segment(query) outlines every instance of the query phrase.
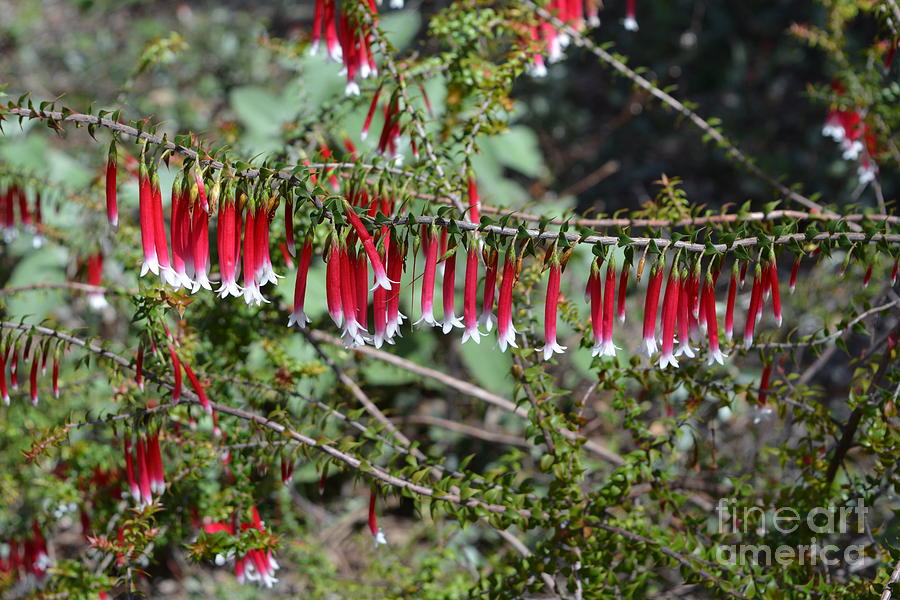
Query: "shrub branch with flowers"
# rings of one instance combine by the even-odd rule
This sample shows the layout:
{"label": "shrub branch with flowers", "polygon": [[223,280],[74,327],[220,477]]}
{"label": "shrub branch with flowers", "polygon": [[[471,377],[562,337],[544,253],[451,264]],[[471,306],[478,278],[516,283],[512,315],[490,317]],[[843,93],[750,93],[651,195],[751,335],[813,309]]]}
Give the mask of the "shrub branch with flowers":
{"label": "shrub branch with flowers", "polygon": [[[837,142],[833,158],[844,180],[811,194],[725,133],[724,124],[612,48],[613,28],[624,52],[666,16],[661,2],[443,2],[433,6],[318,0],[301,10],[293,32],[252,36],[260,8],[235,13],[234,54],[202,83],[197,71],[175,86],[187,98],[204,89],[228,96],[241,126],[214,110],[199,120],[202,135],[150,115],[195,116],[175,99],[142,94],[142,82],[190,71],[197,17],[215,23],[216,13],[180,5],[167,37],[149,37],[126,76],[108,48],[109,80],[54,100],[23,71],[11,71],[0,110],[0,218],[2,222],[0,372],[2,409],[0,587],[8,598],[255,597],[261,587],[280,597],[829,598],[895,597],[900,589],[900,544],[897,533],[900,298],[895,287],[900,261],[900,216],[896,215],[900,86],[893,60],[900,38],[900,9],[895,1],[821,0],[809,21],[784,23],[780,44],[809,48],[828,67],[800,98],[821,115],[820,134]],[[715,202],[718,190],[695,201],[691,177],[652,173],[653,195],[620,211],[564,207],[542,184],[552,181],[519,118],[521,99],[550,97],[577,60],[604,67],[591,93],[636,94],[648,110],[680,124],[679,136],[709,141],[731,180],[750,181],[755,192],[739,204]],[[857,528],[822,531],[812,523],[785,533],[770,523],[784,507],[802,515],[862,505],[869,511]],[[802,549],[788,562],[722,560],[722,548],[735,544]],[[77,20],[99,10],[141,20],[140,10],[102,1],[99,8],[60,5]],[[234,87],[229,77],[257,72],[263,59],[273,91]],[[854,561],[814,560],[825,545],[858,548]],[[584,177],[595,196],[620,164],[610,162]],[[724,500],[735,516],[725,529],[716,515]]]}

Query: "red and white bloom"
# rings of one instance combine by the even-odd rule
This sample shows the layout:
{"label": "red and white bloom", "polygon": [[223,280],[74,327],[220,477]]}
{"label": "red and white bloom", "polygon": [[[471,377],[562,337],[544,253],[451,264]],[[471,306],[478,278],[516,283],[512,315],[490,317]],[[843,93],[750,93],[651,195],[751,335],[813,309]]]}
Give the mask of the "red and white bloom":
{"label": "red and white bloom", "polygon": [[465,328],[462,339],[462,344],[471,339],[477,344],[479,343],[481,334],[478,328],[477,299],[478,267],[478,257],[477,244],[473,237],[469,242],[469,247],[467,253],[464,295],[464,324]]}
{"label": "red and white bloom", "polygon": [[544,325],[545,337],[545,345],[541,348],[537,350],[543,353],[544,360],[549,360],[554,353],[563,353],[568,349],[557,342],[557,317],[560,289],[560,283],[561,267],[555,255],[552,260],[549,272],[548,282],[545,299]]}
{"label": "red and white bloom", "polygon": [[307,236],[302,249],[298,265],[295,284],[293,305],[293,309],[288,321],[288,327],[296,325],[300,328],[304,328],[310,321],[304,311],[305,296],[307,284],[307,278],[313,250],[313,241],[311,236]]}
{"label": "red and white bloom", "polygon": [[659,304],[659,297],[662,284],[664,268],[664,260],[662,256],[652,269],[645,298],[643,330],[643,345],[645,354],[650,357],[657,352],[657,344],[655,336],[656,320]]}
{"label": "red and white bloom", "polygon": [[422,282],[420,307],[422,316],[413,324],[418,325],[423,323],[433,327],[438,326],[433,314],[433,299],[435,278],[437,266],[438,248],[438,241],[430,227],[423,225],[420,238],[425,261]]}
{"label": "red and white bloom", "polygon": [[498,302],[498,312],[497,316],[498,324],[498,344],[501,352],[505,352],[508,346],[518,347],[514,336],[518,333],[513,324],[512,317],[512,309],[513,289],[517,276],[512,247],[506,252]]}

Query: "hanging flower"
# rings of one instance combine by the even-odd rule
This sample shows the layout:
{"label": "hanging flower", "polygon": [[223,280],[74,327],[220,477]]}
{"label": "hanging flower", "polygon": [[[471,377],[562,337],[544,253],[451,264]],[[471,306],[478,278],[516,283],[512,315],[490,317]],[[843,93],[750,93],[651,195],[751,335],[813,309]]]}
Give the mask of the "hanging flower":
{"label": "hanging flower", "polygon": [[624,28],[629,31],[637,31],[639,28],[636,16],[636,0],[626,0],[626,11],[623,23]]}
{"label": "hanging flower", "polygon": [[238,297],[242,296],[242,291],[237,282],[237,273],[239,269],[239,253],[241,228],[238,218],[238,210],[234,199],[233,188],[229,185],[226,189],[225,196],[218,206],[217,246],[221,279],[220,287],[216,291],[221,299],[229,296]]}
{"label": "hanging flower", "polygon": [[561,267],[556,256],[555,247],[550,250],[553,254],[551,262],[545,299],[544,326],[545,344],[539,351],[543,353],[544,360],[549,360],[554,353],[563,353],[568,349],[557,342],[557,312],[559,300]]}
{"label": "hanging flower", "polygon": [[506,252],[498,302],[498,343],[501,352],[505,352],[508,346],[518,347],[515,340],[516,331],[512,319],[512,311],[513,289],[517,277],[513,247]]}
{"label": "hanging flower", "polygon": [[599,273],[603,258],[598,256],[591,264],[588,280],[586,285],[585,292],[590,304],[590,315],[594,344],[592,348],[592,356],[599,356],[603,351],[604,318],[602,284]]}
{"label": "hanging flower", "polygon": [[676,319],[678,334],[679,347],[676,352],[676,356],[683,355],[692,359],[695,355],[690,343],[690,337],[692,330],[692,321],[693,315],[691,307],[693,303],[693,282],[692,278],[688,276],[686,272],[682,270],[681,275],[681,284],[678,290],[678,295],[676,309]]}
{"label": "hanging flower", "polygon": [[464,322],[465,328],[462,339],[462,344],[471,339],[477,344],[480,342],[480,331],[478,330],[477,297],[478,269],[478,257],[477,244],[473,236],[469,241],[469,245],[467,253],[464,295]]}
{"label": "hanging flower", "polygon": [[[192,293],[198,292],[201,288],[211,291],[212,289],[208,276],[210,266],[209,253],[209,206],[203,195],[203,202],[198,202],[193,206],[189,239],[190,239],[190,254],[193,265],[193,284]],[[218,182],[216,182],[211,193],[216,201],[218,198]],[[191,279],[185,277],[185,288]],[[189,249],[185,248],[186,254]]]}
{"label": "hanging flower", "polygon": [[327,309],[331,318],[337,327],[341,327],[343,323],[343,314],[341,290],[341,277],[340,254],[337,242],[333,242],[330,250],[326,258],[326,293]]}
{"label": "hanging flower", "polygon": [[[99,287],[102,283],[103,259],[102,251],[90,254],[87,260],[88,280],[88,284],[95,287]],[[92,291],[87,294],[88,304],[94,311],[100,311],[109,305],[103,293],[99,291]]]}
{"label": "hanging flower", "polygon": [[657,352],[657,344],[655,336],[656,320],[659,304],[659,297],[662,284],[664,268],[664,258],[662,255],[652,269],[645,298],[643,330],[643,343],[645,354],[650,357]]}
{"label": "hanging flower", "polygon": [[162,200],[158,177],[158,174],[154,171],[151,177],[151,203],[154,237],[154,242],[159,268],[159,273],[162,282],[173,287],[177,286],[179,282],[170,264],[162,205]]}
{"label": "hanging flower", "polygon": [[109,226],[115,230],[118,226],[117,183],[117,155],[114,140],[110,145],[106,170],[106,201],[107,217]]}
{"label": "hanging flower", "polygon": [[376,492],[373,487],[370,494],[368,521],[369,528],[374,540],[375,548],[382,544],[388,544],[384,533],[382,529],[378,527],[376,512]]}
{"label": "hanging flower", "polygon": [[499,252],[494,248],[485,247],[483,251],[483,258],[485,265],[485,276],[483,292],[482,311],[479,320],[479,325],[483,326],[487,332],[490,332],[496,322],[496,318],[494,314],[494,299],[496,291],[496,283],[498,271]]}
{"label": "hanging flower", "polygon": [[726,305],[725,328],[726,339],[730,342],[733,336],[734,308],[735,303],[737,284],[738,266],[738,262],[736,259],[733,264],[730,279]]}
{"label": "hanging flower", "polygon": [[751,294],[751,299],[744,331],[744,344],[747,349],[753,344],[754,332],[757,321],[757,315],[761,313],[762,295],[762,287],[763,271],[758,263],[755,268],[755,274]]}
{"label": "hanging flower", "polygon": [[615,265],[612,257],[607,264],[603,309],[603,322],[602,333],[603,341],[600,353],[601,356],[614,357],[618,348],[613,342],[612,337],[614,325],[614,321],[615,307],[614,303],[616,298],[615,285]]}
{"label": "hanging flower", "polygon": [[680,275],[676,261],[670,269],[663,299],[662,324],[661,353],[659,363],[659,368],[665,368],[670,365],[675,367],[679,366],[673,352],[676,321],[681,293],[681,286]]}
{"label": "hanging flower", "polygon": [[380,257],[374,243],[373,239],[354,210],[346,200],[344,200],[345,213],[350,223],[363,246],[363,248],[369,261],[373,268],[376,287],[381,287],[387,290],[391,289],[391,282],[388,277]]}
{"label": "hanging flower", "polygon": [[716,306],[714,288],[714,279],[711,275],[707,274],[707,279],[702,293],[703,297],[703,301],[706,307],[705,312],[709,350],[708,364],[717,363],[724,366],[724,359],[728,357],[720,350],[719,345]]}
{"label": "hanging flower", "polygon": [[437,265],[438,243],[433,231],[426,224],[421,227],[421,243],[425,261],[422,279],[421,298],[420,307],[422,316],[413,324],[418,325],[422,323],[434,327],[438,326],[433,315],[433,300],[435,276]]}
{"label": "hanging flower", "polygon": [[622,323],[625,323],[626,317],[626,305],[627,285],[629,277],[630,268],[630,264],[626,262],[622,267],[619,279],[617,311],[618,320]]}
{"label": "hanging flower", "polygon": [[456,261],[456,246],[453,246],[443,260],[444,268],[442,283],[442,303],[443,313],[442,330],[444,334],[448,333],[455,327],[462,328],[463,324],[455,313],[455,283]]}
{"label": "hanging flower", "polygon": [[141,278],[149,272],[155,275],[159,275],[159,263],[157,258],[156,239],[151,186],[146,166],[142,163],[139,168],[139,205],[141,237],[144,259],[140,274]]}
{"label": "hanging flower", "polygon": [[308,235],[304,243],[298,265],[295,283],[293,306],[293,310],[289,318],[288,323],[289,327],[296,324],[300,328],[304,328],[310,321],[304,311],[305,296],[307,284],[307,278],[313,250],[313,240],[311,235]]}
{"label": "hanging flower", "polygon": [[392,340],[394,336],[399,334],[400,326],[407,318],[399,311],[400,297],[400,282],[405,268],[406,244],[395,238],[392,231],[388,246],[388,262],[387,267],[389,279],[398,284],[392,286],[391,290],[387,292],[387,320],[385,333],[386,339]]}

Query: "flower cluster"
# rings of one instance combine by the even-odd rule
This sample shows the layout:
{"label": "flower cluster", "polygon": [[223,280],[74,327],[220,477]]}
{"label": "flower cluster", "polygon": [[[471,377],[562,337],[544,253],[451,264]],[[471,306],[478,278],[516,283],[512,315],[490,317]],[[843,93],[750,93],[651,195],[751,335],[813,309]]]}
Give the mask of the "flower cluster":
{"label": "flower cluster", "polygon": [[0,189],[0,225],[4,241],[10,242],[19,234],[19,228],[30,233],[35,233],[33,244],[35,248],[43,246],[43,238],[40,232],[42,221],[42,213],[41,196],[39,192],[35,193],[30,206],[27,193],[18,185],[10,185],[4,189]]}
{"label": "flower cluster", "polygon": [[10,401],[10,388],[14,391],[19,389],[20,383],[20,374],[19,369],[21,353],[21,362],[27,363],[30,358],[29,377],[29,396],[33,405],[37,406],[39,402],[39,372],[42,377],[46,374],[48,359],[53,356],[51,379],[52,391],[54,398],[59,398],[59,360],[58,347],[53,350],[46,346],[35,343],[29,338],[20,344],[20,340],[6,340],[0,352],[0,395],[4,404],[9,405]]}
{"label": "flower cluster", "polygon": [[[552,64],[562,59],[565,50],[571,43],[570,36],[545,19],[539,17],[537,24],[530,26],[528,40],[532,44],[537,44],[542,48],[546,48],[546,60],[543,52],[536,51],[531,54],[530,75],[543,78],[547,72],[547,64]],[[564,24],[577,32],[581,32],[588,27],[596,27],[600,25],[599,13],[602,3],[598,0],[550,0],[546,10]],[[636,14],[636,0],[626,0],[623,27],[629,31],[638,31],[638,25]]]}
{"label": "flower cluster", "polygon": [[[874,160],[878,150],[875,132],[865,121],[865,111],[861,109],[843,109],[836,107],[829,110],[825,124],[822,129],[823,136],[831,138],[841,146],[843,160],[858,161],[857,174],[861,184],[865,184],[874,180],[878,174],[878,167]],[[834,80],[832,88],[838,96],[844,95],[844,89],[840,82]]]}
{"label": "flower cluster", "polygon": [[[330,59],[343,64],[342,74],[346,75],[347,83],[345,90],[346,95],[360,95],[358,80],[376,76],[377,68],[372,49],[372,35],[371,27],[366,19],[352,10],[339,10],[337,0],[316,0],[313,25],[311,53],[316,55],[324,37],[327,54]],[[377,11],[374,0],[363,0],[360,4],[359,10],[370,12],[372,22],[377,24]],[[392,0],[391,6],[402,7],[402,0]]]}
{"label": "flower cluster", "polygon": [[[256,582],[265,587],[270,588],[279,581],[275,576],[275,572],[280,568],[270,549],[257,548],[248,550],[245,554],[236,557],[232,551],[226,556],[216,555],[216,564],[222,565],[233,560],[235,569],[235,575],[239,583]],[[242,522],[237,528],[234,523],[206,521],[203,525],[203,530],[210,535],[222,532],[233,538],[237,533],[253,529],[265,533],[265,523],[261,519],[257,507],[252,506],[252,522]]]}
{"label": "flower cluster", "polygon": [[133,444],[130,436],[125,436],[123,443],[123,449],[125,460],[125,470],[130,494],[133,500],[140,506],[146,506],[152,504],[154,498],[162,495],[165,491],[166,485],[159,442],[160,432],[136,436],[136,440]]}
{"label": "flower cluster", "polygon": [[0,573],[11,576],[16,580],[23,581],[33,584],[39,584],[43,581],[52,562],[50,558],[46,541],[42,534],[37,520],[32,522],[31,535],[23,539],[10,539],[5,541],[9,548],[6,558],[0,557]]}

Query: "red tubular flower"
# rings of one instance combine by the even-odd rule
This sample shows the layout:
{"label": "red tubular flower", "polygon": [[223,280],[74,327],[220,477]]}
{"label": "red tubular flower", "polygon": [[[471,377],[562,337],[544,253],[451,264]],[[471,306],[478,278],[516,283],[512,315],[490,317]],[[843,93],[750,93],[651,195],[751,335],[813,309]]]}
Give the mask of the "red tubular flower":
{"label": "red tubular flower", "polygon": [[744,286],[749,263],[745,262],[741,264],[740,269],[739,283],[742,290]]}
{"label": "red tubular flower", "polygon": [[373,96],[373,98],[367,113],[361,133],[361,139],[366,141],[371,124],[380,96],[382,90],[382,86],[379,86]]}
{"label": "red tubular flower", "polygon": [[386,544],[387,542],[384,532],[378,526],[376,512],[376,490],[373,488],[370,494],[368,521],[370,531],[374,538],[374,542],[376,547],[381,544]]}
{"label": "red tubular flower", "polygon": [[283,242],[279,242],[279,250],[286,267],[289,269],[294,269],[294,264],[293,259],[287,248],[286,244]]}
{"label": "red tubular flower", "polygon": [[763,368],[759,390],[757,398],[757,402],[759,406],[766,406],[767,402],[767,395],[769,387],[772,365],[772,363],[766,363]]}
{"label": "red tubular flower", "polygon": [[174,384],[172,394],[172,402],[176,404],[180,402],[182,387],[182,382],[181,367],[179,359],[171,344],[167,346],[170,357],[173,371]]}
{"label": "red tubular flower", "polygon": [[615,287],[615,266],[614,262],[611,258],[607,265],[606,277],[603,308],[603,324],[602,328],[603,336],[603,341],[600,353],[601,356],[615,357],[617,348],[613,342],[612,337],[614,325],[615,303],[616,298]]}
{"label": "red tubular flower", "polygon": [[226,192],[226,196],[219,205],[218,212],[218,222],[217,241],[221,279],[221,285],[217,291],[220,298],[224,298],[228,296],[239,297],[243,294],[237,282],[238,273],[240,266],[241,222],[239,212],[233,196],[233,191],[230,186]]}
{"label": "red tubular flower", "polygon": [[147,458],[151,489],[152,493],[159,495],[163,494],[166,486],[159,442],[159,437],[160,433],[157,429],[155,433],[147,437],[146,445],[147,447]]}
{"label": "red tubular flower", "polygon": [[[100,286],[102,282],[103,260],[103,254],[99,251],[88,256],[87,262],[88,278],[88,284],[96,287]],[[103,293],[98,291],[92,291],[87,294],[88,302],[89,306],[94,310],[103,310],[108,304]]]}
{"label": "red tubular flower", "polygon": [[390,280],[398,283],[388,292],[387,305],[387,311],[386,338],[390,340],[399,333],[400,326],[407,317],[399,311],[400,297],[400,282],[405,268],[406,246],[397,239],[392,237],[388,246],[388,273]]}
{"label": "red tubular flower", "polygon": [[31,401],[33,406],[37,406],[39,400],[38,396],[37,375],[40,359],[37,354],[38,350],[36,348],[32,360],[29,379]]}
{"label": "red tubular flower", "polygon": [[590,271],[586,287],[586,291],[590,304],[590,314],[594,344],[592,348],[592,356],[600,356],[603,350],[604,326],[604,319],[602,285],[599,270],[603,261],[602,257],[597,257],[591,264]]}
{"label": "red tubular flower", "polygon": [[347,248],[342,244],[339,251],[341,305],[343,310],[343,329],[342,334],[348,347],[356,346],[364,344],[363,332],[358,321],[358,297],[356,289],[356,274]]}
{"label": "red tubular flower", "polygon": [[512,304],[514,283],[517,277],[513,250],[511,247],[506,253],[498,303],[498,342],[501,352],[505,352],[508,346],[518,347],[515,341],[516,330],[512,320]]}
{"label": "red tubular flower", "polygon": [[291,198],[286,198],[285,201],[284,217],[285,227],[285,234],[287,249],[291,257],[296,255],[293,220],[294,216],[293,206],[293,202]]}
{"label": "red tubular flower", "polygon": [[673,353],[676,321],[680,304],[687,308],[686,300],[680,302],[682,285],[680,274],[678,271],[677,264],[673,264],[669,272],[663,299],[661,351],[659,363],[659,368],[665,368],[670,365],[676,367],[680,366]]}
{"label": "red tubular flower", "polygon": [[293,462],[287,459],[285,455],[282,455],[280,459],[281,478],[283,485],[289,485],[291,482],[293,474],[294,466]]}
{"label": "red tubular flower", "polygon": [[6,345],[3,350],[2,355],[2,362],[0,362],[0,394],[5,405],[9,405],[10,399],[7,386],[6,371],[6,365],[9,354],[10,346]]}
{"label": "red tubular flower", "polygon": [[24,227],[29,230],[31,229],[32,221],[31,215],[28,207],[26,193],[22,190],[17,188],[17,195],[21,222]]}
{"label": "red tubular flower", "polygon": [[664,257],[660,257],[660,259],[654,266],[651,273],[645,298],[643,330],[643,343],[645,354],[650,357],[657,352],[657,344],[655,336],[656,320],[659,304],[659,297],[662,284],[664,268]]}
{"label": "red tubular flower", "polygon": [[[782,321],[782,312],[776,260],[773,252],[768,268],[769,272],[768,281],[772,296],[773,315],[777,326],[781,327]],[[865,280],[864,285],[868,282]]]}
{"label": "red tubular flower", "polygon": [[732,271],[730,279],[726,306],[725,327],[725,332],[726,338],[729,342],[732,340],[733,334],[734,309],[737,285],[738,263],[736,260],[732,267]]}
{"label": "red tubular flower", "polygon": [[480,202],[476,179],[471,174],[468,179],[468,196],[469,206],[468,217],[471,222],[477,224],[480,222]]}
{"label": "red tubular flower", "polygon": [[190,232],[191,242],[190,247],[194,270],[194,277],[192,293],[197,293],[201,288],[211,291],[212,287],[208,277],[208,273],[210,265],[209,254],[209,215],[202,205],[194,205]]}
{"label": "red tubular flower", "polygon": [[543,352],[544,360],[549,360],[554,353],[564,353],[567,348],[560,345],[557,341],[557,318],[560,289],[560,282],[561,268],[555,256],[554,255],[549,271],[548,282],[545,299],[544,324],[545,345],[537,351]]}
{"label": "red tubular flower", "polygon": [[679,347],[676,352],[676,356],[684,355],[691,359],[695,356],[693,349],[690,344],[690,336],[692,329],[692,315],[690,306],[693,301],[693,282],[686,272],[682,271],[681,276],[681,284],[678,296],[676,310],[676,320],[678,333]]}
{"label": "red tubular flower", "polygon": [[373,343],[376,348],[380,348],[384,342],[393,343],[393,340],[387,336],[388,300],[388,296],[391,292],[380,287],[376,287],[373,293],[373,311],[374,333]]}
{"label": "red tubular flower", "polygon": [[18,348],[14,347],[12,351],[12,359],[10,367],[10,372],[11,386],[13,390],[18,390],[19,386],[18,371],[19,356],[18,352]]}
{"label": "red tubular flower", "polygon": [[789,289],[791,294],[793,294],[795,289],[796,283],[797,278],[801,260],[801,257],[798,255],[795,259],[792,268],[790,278]]}
{"label": "red tubular flower", "polygon": [[178,282],[177,286],[183,286],[190,289],[193,283],[188,275],[188,263],[190,263],[190,270],[193,271],[193,259],[186,256],[189,245],[190,229],[189,204],[181,185],[180,174],[172,186],[171,201],[170,229],[172,256],[172,267]]}
{"label": "red tubular flower", "polygon": [[129,493],[135,501],[140,502],[141,500],[141,492],[140,487],[135,476],[132,451],[132,444],[130,435],[126,435],[123,442],[124,446],[124,453],[127,479],[129,486]]}
{"label": "red tubular flower", "polygon": [[118,226],[117,186],[117,155],[114,141],[110,146],[106,171],[106,201],[107,217],[109,226],[115,230]]}
{"label": "red tubular flower", "polygon": [[762,268],[757,264],[755,269],[755,273],[751,295],[751,299],[744,331],[744,344],[747,349],[752,345],[755,327],[757,321],[756,316],[758,312],[761,312],[762,294]]}
{"label": "red tubular flower", "polygon": [[[59,399],[59,387],[58,383],[59,369],[59,361],[58,357],[54,356],[53,364],[52,369],[52,386],[53,394],[54,398]],[[3,387],[5,388],[5,382]]]}
{"label": "red tubular flower", "polygon": [[307,236],[300,257],[296,276],[293,305],[293,310],[289,318],[288,323],[289,327],[296,324],[299,328],[303,328],[311,321],[304,312],[305,296],[308,272],[311,260],[313,247],[313,241],[311,236]]}
{"label": "red tubular flower", "polygon": [[444,259],[443,264],[444,264],[442,284],[442,301],[443,313],[442,330],[444,334],[448,333],[455,327],[462,328],[463,324],[455,313],[455,287],[456,255],[454,246],[452,255]]}
{"label": "red tubular flower", "polygon": [[149,272],[159,275],[159,264],[157,256],[152,193],[150,179],[145,166],[141,164],[139,171],[139,207],[141,236],[144,259],[141,270],[140,277],[144,276]]}
{"label": "red tubular flower", "polygon": [[485,265],[485,278],[483,291],[482,310],[479,320],[479,324],[486,328],[487,333],[491,331],[496,320],[494,313],[494,299],[496,291],[496,283],[498,271],[498,266],[499,254],[496,249],[486,247],[483,251],[483,257]]}
{"label": "red tubular flower", "polygon": [[872,275],[873,267],[870,263],[867,268],[863,280],[863,288],[868,287]]}
{"label": "red tubular flower", "polygon": [[151,486],[150,469],[148,464],[146,446],[144,437],[139,435],[136,441],[136,455],[137,477],[140,493],[142,506],[151,504],[153,501]]}
{"label": "red tubular flower", "polygon": [[637,31],[639,28],[636,16],[636,0],[627,0],[626,5],[626,15],[623,24],[624,28],[629,31]]}
{"label": "red tubular flower", "polygon": [[382,287],[387,290],[391,289],[391,282],[388,277],[381,259],[375,247],[374,240],[365,227],[359,217],[346,200],[344,200],[345,213],[350,223],[360,240],[371,265],[372,265],[375,279],[375,287]]}
{"label": "red tubular flower", "polygon": [[275,273],[271,260],[270,251],[270,214],[268,208],[261,206],[257,214],[256,221],[257,231],[255,239],[257,246],[256,256],[259,264],[258,265],[256,275],[256,281],[261,286],[267,283],[277,284],[280,277],[283,277]]}
{"label": "red tubular flower", "polygon": [[212,414],[212,407],[207,397],[203,387],[189,365],[182,361],[182,366],[189,379],[193,388],[199,399],[200,404],[208,414]]}
{"label": "red tubular flower", "polygon": [[422,283],[420,307],[422,316],[413,324],[417,325],[424,323],[433,327],[438,326],[433,314],[433,300],[435,276],[437,266],[438,242],[429,226],[423,225],[421,229],[421,243],[425,260]]}
{"label": "red tubular flower", "polygon": [[708,365],[716,362],[723,366],[724,360],[727,356],[721,352],[719,345],[717,319],[714,286],[714,278],[707,274],[707,280],[702,293],[702,300],[706,306],[705,311],[705,315],[707,326],[707,332],[710,354],[708,360]]}
{"label": "red tubular flower", "polygon": [[626,305],[627,285],[629,277],[630,266],[627,262],[622,267],[619,279],[617,311],[617,316],[620,323],[624,323],[626,319]]}
{"label": "red tubular flower", "polygon": [[154,236],[154,243],[162,281],[173,287],[178,284],[175,274],[170,265],[164,219],[163,214],[161,193],[159,185],[158,174],[154,172],[151,179],[151,201]]}
{"label": "red tubular flower", "polygon": [[143,380],[143,366],[144,348],[142,344],[140,344],[137,351],[135,367],[135,372],[136,374],[135,381],[139,389],[143,391],[144,387]]}
{"label": "red tubular flower", "polygon": [[343,313],[342,306],[340,253],[337,242],[333,242],[326,261],[326,292],[327,308],[330,316],[337,327],[341,327],[343,323]]}
{"label": "red tubular flower", "polygon": [[355,250],[350,255],[355,280],[356,304],[356,309],[357,321],[364,332],[368,330],[368,323],[367,319],[368,315],[368,272],[366,260],[365,256]]}
{"label": "red tubular flower", "polygon": [[473,237],[469,241],[469,247],[467,253],[464,295],[464,320],[465,328],[462,339],[463,344],[471,338],[476,344],[480,342],[480,333],[478,329],[477,300],[478,268],[478,257],[477,244]]}
{"label": "red tubular flower", "polygon": [[256,254],[258,247],[256,237],[259,228],[255,225],[257,215],[253,208],[248,208],[247,215],[244,225],[243,264],[243,295],[246,303],[259,305],[265,300],[262,295],[256,277],[259,264],[259,258]]}

